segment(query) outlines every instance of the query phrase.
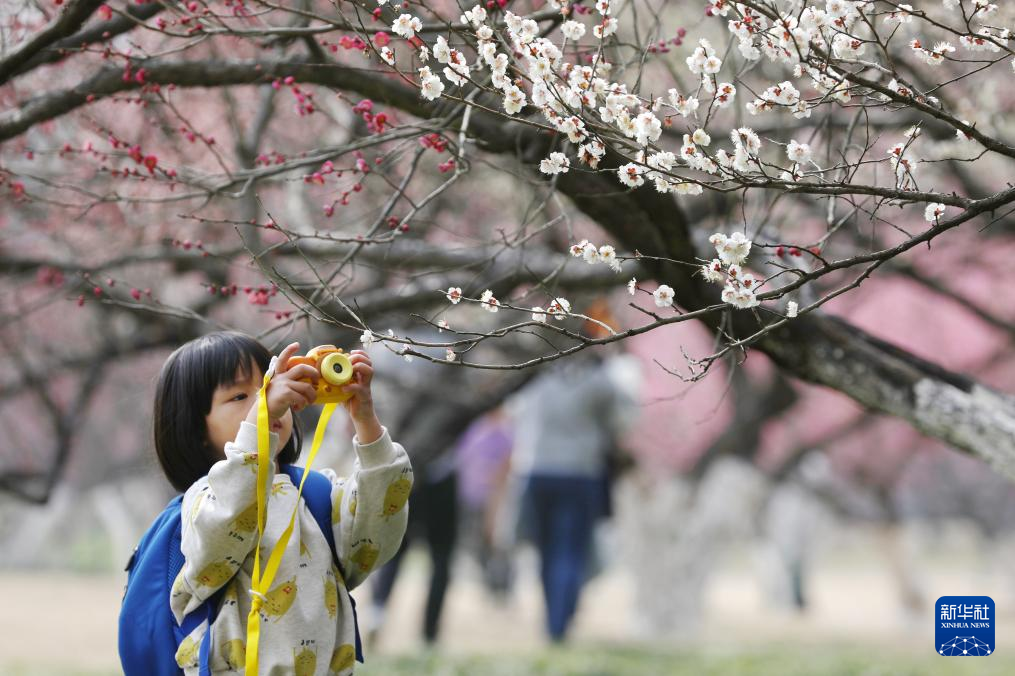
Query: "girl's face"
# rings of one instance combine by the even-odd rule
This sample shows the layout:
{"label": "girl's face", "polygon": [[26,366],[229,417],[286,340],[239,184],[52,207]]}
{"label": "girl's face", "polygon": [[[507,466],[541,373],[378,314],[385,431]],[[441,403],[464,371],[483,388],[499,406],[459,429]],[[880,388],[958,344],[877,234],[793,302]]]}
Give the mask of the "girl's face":
{"label": "girl's face", "polygon": [[[251,407],[255,402],[263,380],[263,374],[257,366],[252,364],[250,377],[244,380],[241,368],[237,370],[235,381],[231,384],[222,384],[213,393],[211,409],[206,418],[209,440],[218,457],[225,458],[224,447],[226,443],[234,440],[240,428],[240,424],[246,419]],[[291,409],[282,418],[271,423],[270,430],[279,434],[278,449],[284,448],[291,436],[293,423]]]}

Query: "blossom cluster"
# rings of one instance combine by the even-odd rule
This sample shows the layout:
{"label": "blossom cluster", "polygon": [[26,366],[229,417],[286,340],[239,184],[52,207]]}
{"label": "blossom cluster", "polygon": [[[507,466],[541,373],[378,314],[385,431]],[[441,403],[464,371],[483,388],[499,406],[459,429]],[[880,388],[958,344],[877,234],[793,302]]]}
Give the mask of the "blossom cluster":
{"label": "blossom cluster", "polygon": [[753,308],[759,304],[756,294],[759,283],[752,274],[744,271],[743,267],[746,263],[752,244],[741,232],[735,232],[729,236],[716,232],[709,239],[717,251],[718,257],[701,267],[701,274],[708,281],[725,285],[721,296],[723,301],[741,309]]}
{"label": "blossom cluster", "polygon": [[598,247],[584,238],[582,241],[570,247],[570,254],[574,257],[582,257],[588,264],[605,263],[615,272],[619,273],[622,269],[620,261],[617,259],[615,248],[611,245],[605,245]]}
{"label": "blossom cluster", "polygon": [[[553,299],[546,309],[539,306],[532,307],[532,317],[534,321],[546,322],[548,314],[561,322],[571,311],[571,305],[569,301],[561,296]],[[481,307],[488,312],[495,313],[499,311],[501,304],[499,300],[495,298],[492,290],[487,289],[482,294],[479,300]],[[449,287],[445,293],[446,298],[454,305],[459,304],[463,297],[461,287]],[[442,329],[447,327],[446,322],[442,324]]]}
{"label": "blossom cluster", "polygon": [[[788,183],[824,175],[809,143],[796,139],[764,141],[751,125],[738,126],[716,144],[709,132],[712,117],[736,103],[737,87],[723,79],[725,56],[706,39],[699,39],[683,63],[694,78],[686,94],[672,88],[661,97],[647,97],[622,82],[604,50],[589,57],[589,41],[606,39],[618,32],[618,1],[598,0],[592,8],[559,0],[550,0],[548,5],[562,12],[558,38],[544,32],[537,20],[516,15],[503,4],[481,3],[463,13],[459,20],[475,38],[473,59],[438,36],[431,50],[421,43],[413,43],[423,64],[418,73],[421,96],[434,101],[450,87],[473,82],[500,92],[504,114],[540,113],[548,127],[557,131],[560,141],[537,166],[545,176],[558,176],[582,165],[596,170],[606,154],[608,136],[627,138],[631,160],[615,169],[618,182],[633,190],[649,184],[662,193],[700,195],[707,181],[771,180],[775,176]],[[767,60],[784,67],[792,75],[754,89],[743,107],[752,117],[781,112],[804,120],[822,105],[855,105],[858,98],[893,103],[909,98],[938,107],[935,97],[913,91],[913,76],[885,70],[883,75],[866,76],[884,83],[874,91],[857,87],[849,73],[883,56],[872,47],[883,44],[879,29],[883,24],[918,61],[934,67],[959,57],[959,50],[999,53],[1008,47],[1011,31],[986,20],[998,12],[998,6],[985,0],[942,0],[944,9],[962,13],[970,31],[950,42],[913,34],[920,27],[935,29],[925,10],[900,3],[886,7],[868,0],[825,0],[797,3],[764,15],[744,4],[727,0],[707,0],[706,15],[723,17],[741,58],[748,63]],[[757,280],[742,269],[751,244],[740,232],[728,237],[717,232],[711,239],[719,256],[701,269],[705,278],[724,285],[723,299],[738,308],[755,307]],[[885,160],[893,167],[896,189],[916,189],[917,168],[921,161],[912,148],[918,130],[909,131],[905,140],[889,147]],[[591,263],[604,262],[620,272],[614,249],[584,241],[571,247],[571,253]],[[418,18],[403,13],[391,30],[410,41],[421,28]],[[661,148],[665,127],[682,126],[680,149]],[[927,204],[924,218],[933,224],[945,216],[945,204]],[[672,305],[672,288],[662,284],[654,294],[658,306]],[[580,46],[588,60],[568,61],[564,49]],[[959,129],[956,138],[969,143],[980,136]],[[497,307],[492,295],[483,301],[491,312]],[[706,176],[697,178],[684,174],[689,170]]]}

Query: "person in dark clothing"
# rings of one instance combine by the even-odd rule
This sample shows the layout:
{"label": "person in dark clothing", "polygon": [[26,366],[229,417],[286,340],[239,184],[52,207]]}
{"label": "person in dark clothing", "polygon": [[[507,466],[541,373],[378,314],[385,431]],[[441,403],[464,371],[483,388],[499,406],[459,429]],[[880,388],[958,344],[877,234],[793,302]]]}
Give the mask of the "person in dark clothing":
{"label": "person in dark clothing", "polygon": [[[427,546],[432,566],[430,582],[423,618],[423,638],[430,645],[437,640],[440,619],[450,578],[450,571],[458,530],[457,480],[455,471],[451,468],[439,472],[436,477],[433,471],[427,472],[430,476],[417,478],[414,491],[410,495],[409,523],[401,546],[392,559],[373,576],[372,599],[374,611],[382,614],[391,594],[404,556],[412,541],[423,538]],[[376,640],[376,628],[368,636],[371,641]]]}

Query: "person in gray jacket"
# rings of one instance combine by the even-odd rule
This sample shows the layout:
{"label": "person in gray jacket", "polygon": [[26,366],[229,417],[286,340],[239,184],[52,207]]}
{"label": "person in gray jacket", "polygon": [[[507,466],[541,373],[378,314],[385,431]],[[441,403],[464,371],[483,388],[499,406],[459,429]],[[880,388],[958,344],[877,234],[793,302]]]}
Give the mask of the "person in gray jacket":
{"label": "person in gray jacket", "polygon": [[547,612],[547,628],[552,641],[563,641],[576,610],[580,592],[587,575],[595,523],[607,513],[609,496],[609,470],[611,459],[619,445],[619,439],[634,418],[636,401],[629,387],[624,387],[616,373],[629,367],[633,357],[621,356],[605,358],[591,349],[555,363],[518,394],[511,407],[515,420],[515,445],[511,468],[522,490],[520,519],[525,533],[532,538],[540,554],[541,578]]}

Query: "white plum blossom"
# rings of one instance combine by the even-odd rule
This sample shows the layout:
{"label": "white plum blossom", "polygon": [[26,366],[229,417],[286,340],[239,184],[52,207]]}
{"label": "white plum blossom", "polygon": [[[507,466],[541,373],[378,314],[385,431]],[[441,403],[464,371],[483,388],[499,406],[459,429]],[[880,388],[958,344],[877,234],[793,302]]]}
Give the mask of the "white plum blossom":
{"label": "white plum blossom", "polygon": [[711,142],[711,138],[704,129],[699,128],[695,130],[691,136],[691,139],[695,145],[708,146]]}
{"label": "white plum blossom", "polygon": [[863,55],[867,44],[864,40],[859,39],[853,36],[842,33],[837,33],[834,38],[832,44],[834,56],[839,59],[850,60],[856,59]]}
{"label": "white plum blossom", "polygon": [[542,322],[546,323],[547,319],[547,315],[540,306],[532,306],[532,317],[533,321]]}
{"label": "white plum blossom", "polygon": [[599,248],[598,254],[600,261],[608,264],[613,271],[618,273],[621,272],[621,265],[616,256],[615,248],[611,245],[604,245]]}
{"label": "white plum blossom", "polygon": [[444,76],[448,81],[454,85],[461,86],[465,85],[468,81],[467,74],[468,74],[468,70],[467,66],[463,66],[456,64],[452,64],[443,69]]}
{"label": "white plum blossom", "polygon": [[[827,0],[825,10],[829,19],[833,20],[832,23],[839,26],[848,28],[852,23],[860,17],[860,11],[864,4],[855,0]],[[835,20],[841,20],[841,23],[836,22]]]}
{"label": "white plum blossom", "polygon": [[637,282],[636,278],[632,278],[627,284],[627,290],[630,295],[634,296],[637,288]]}
{"label": "white plum blossom", "polygon": [[905,185],[910,182],[915,177],[917,165],[919,161],[907,147],[905,143],[897,143],[890,148],[887,152],[893,167],[895,169],[897,180],[900,185]]}
{"label": "white plum blossom", "polygon": [[370,330],[364,330],[359,339],[365,348],[369,348],[376,340],[373,334]]}
{"label": "white plum blossom", "polygon": [[492,290],[488,289],[483,292],[480,300],[482,308],[492,313],[496,313],[499,309],[500,303],[494,296]]}
{"label": "white plum blossom", "polygon": [[667,307],[672,306],[674,297],[674,291],[670,286],[663,284],[658,287],[653,293],[655,304],[659,307]]}
{"label": "white plum blossom", "polygon": [[457,287],[451,287],[447,290],[446,295],[447,299],[453,304],[457,304],[461,301],[462,297],[462,292],[461,288]]}
{"label": "white plum blossom", "polygon": [[730,304],[739,309],[748,309],[759,305],[759,302],[755,296],[754,292],[750,290],[732,283],[727,283],[723,290],[721,297],[723,301]]}
{"label": "white plum blossom", "polygon": [[492,67],[495,62],[497,46],[494,42],[488,41],[481,41],[478,47],[478,53],[483,62]]}
{"label": "white plum blossom", "polygon": [[999,52],[1002,48],[993,40],[985,38],[994,38],[989,29],[985,28],[979,31],[974,35],[963,35],[959,37],[959,42],[962,47],[971,51],[982,51]]}
{"label": "white plum blossom", "polygon": [[390,66],[394,66],[395,64],[394,52],[388,46],[380,47],[379,54],[382,60]]}
{"label": "white plum blossom", "polygon": [[612,18],[605,18],[601,23],[597,24],[593,27],[593,35],[599,39],[604,39],[615,33],[618,27],[617,19],[610,17]]}
{"label": "white plum blossom", "polygon": [[572,41],[578,41],[586,34],[586,27],[582,24],[580,22],[571,20],[564,23],[561,27],[561,31],[565,38]]}
{"label": "white plum blossom", "polygon": [[786,316],[789,318],[794,318],[798,316],[798,303],[795,301],[789,301],[787,305]]}
{"label": "white plum blossom", "polygon": [[925,208],[924,217],[928,222],[933,223],[937,222],[940,218],[944,216],[946,209],[946,205],[939,203],[931,203]]}
{"label": "white plum blossom", "polygon": [[578,243],[571,246],[569,250],[571,255],[574,257],[583,257],[585,249],[590,243],[587,239],[583,239]]}
{"label": "white plum blossom", "polygon": [[[974,137],[961,129],[956,129],[956,135],[957,139],[961,141],[973,141]],[[970,121],[966,120],[962,120],[962,123],[966,125],[972,126]]]}
{"label": "white plum blossom", "polygon": [[644,112],[635,118],[635,126],[636,130],[635,134],[636,140],[640,145],[645,146],[658,140],[662,132],[662,125],[658,118],[650,112]]}
{"label": "white plum blossom", "polygon": [[726,278],[726,274],[723,263],[720,259],[716,258],[709,263],[702,265],[701,274],[706,281],[714,283],[720,283],[724,282]]}
{"label": "white plum blossom", "polygon": [[713,15],[724,16],[728,15],[729,8],[731,3],[726,0],[710,0],[708,8]]}
{"label": "white plum blossom", "polygon": [[[897,79],[893,78],[887,86],[889,90],[903,97],[912,97],[913,94],[909,87],[899,82]],[[886,100],[890,100],[890,97],[886,97]]]}
{"label": "white plum blossom", "polygon": [[546,174],[553,175],[561,173],[566,173],[569,171],[570,161],[563,152],[552,152],[548,158],[542,160],[540,164],[540,171]]}
{"label": "white plum blossom", "polygon": [[750,155],[756,156],[760,152],[761,146],[761,141],[757,134],[751,129],[746,127],[742,127],[731,132],[731,138],[735,145],[743,148]]}
{"label": "white plum blossom", "polygon": [[422,29],[422,24],[420,19],[409,14],[402,14],[392,23],[392,32],[406,39],[410,39],[415,36],[416,32]]}
{"label": "white plum blossom", "polygon": [[457,355],[452,348],[446,348],[446,361],[452,362],[456,361]]}
{"label": "white plum blossom", "polygon": [[791,140],[787,147],[786,152],[789,160],[795,163],[800,164],[811,161],[811,150],[809,145],[800,143],[795,140]]}
{"label": "white plum blossom", "polygon": [[471,23],[473,26],[478,27],[487,19],[487,12],[481,5],[477,5],[471,10],[466,10],[460,19],[462,23]]}
{"label": "white plum blossom", "polygon": [[889,11],[884,18],[884,22],[888,24],[901,25],[910,23],[913,17],[912,13],[913,7],[907,4],[898,4],[894,11]]}
{"label": "white plum blossom", "polygon": [[510,33],[514,34],[521,30],[522,18],[509,11],[506,11],[504,16],[504,20]]}
{"label": "white plum blossom", "polygon": [[790,81],[785,81],[779,84],[771,86],[762,93],[760,97],[746,105],[747,111],[754,115],[771,110],[777,107],[782,107],[797,111],[793,115],[799,117],[797,107],[801,102],[799,92]]}
{"label": "white plum blossom", "polygon": [[691,56],[686,58],[686,63],[690,71],[694,74],[698,75],[713,74],[718,72],[721,68],[722,62],[716,55],[710,43],[705,39],[701,39],[698,46],[694,51]]}
{"label": "white plum blossom", "polygon": [[438,36],[433,46],[432,52],[432,56],[442,64],[446,64],[449,62],[451,54],[451,50],[445,37],[443,36]]}
{"label": "white plum blossom", "polygon": [[568,313],[570,313],[571,307],[570,302],[563,298],[555,298],[550,304],[547,309],[547,313],[554,316],[555,319],[559,321],[563,321]]}
{"label": "white plum blossom", "polygon": [[579,147],[578,155],[580,160],[592,168],[596,168],[600,160],[605,154],[605,145],[600,141],[596,140],[589,143],[584,144]]}
{"label": "white plum blossom", "polygon": [[642,186],[644,183],[643,175],[646,171],[644,167],[634,163],[628,163],[618,168],[617,172],[619,180],[626,186],[634,188]]}
{"label": "white plum blossom", "polygon": [[537,22],[531,19],[524,19],[521,24],[520,28],[516,33],[516,39],[522,44],[529,44],[536,38],[539,32],[539,28]]}
{"label": "white plum blossom", "polygon": [[913,39],[909,44],[919,58],[929,65],[936,66],[944,62],[946,54],[955,52],[956,50],[954,46],[947,42],[939,42],[935,44],[932,50],[924,49],[919,39]]}
{"label": "white plum blossom", "polygon": [[510,115],[514,115],[520,112],[526,104],[526,98],[524,92],[515,85],[511,85],[505,91],[503,106],[506,112]]}
{"label": "white plum blossom", "polygon": [[549,60],[542,58],[538,58],[530,61],[529,74],[530,79],[534,82],[547,81],[553,74],[553,67]]}
{"label": "white plum blossom", "polygon": [[709,240],[715,247],[720,259],[724,264],[737,266],[743,264],[749,254],[752,244],[741,231],[737,231],[728,237],[722,233],[717,232],[710,236]]}
{"label": "white plum blossom", "polygon": [[438,332],[441,333],[445,329],[450,329],[449,324],[446,319],[441,318],[438,322]]}
{"label": "white plum blossom", "polygon": [[730,83],[723,82],[718,85],[714,94],[714,103],[717,109],[721,109],[726,108],[732,105],[735,99],[736,93],[736,88]]}
{"label": "white plum blossom", "polygon": [[418,73],[420,78],[421,95],[426,99],[431,101],[440,97],[444,90],[444,84],[439,77],[435,75],[431,72],[429,67],[425,66],[420,68]]}
{"label": "white plum blossom", "polygon": [[676,164],[676,155],[669,151],[661,151],[648,156],[647,163],[650,167],[668,172],[672,170]]}
{"label": "white plum blossom", "polygon": [[577,144],[582,143],[588,136],[584,123],[581,119],[576,116],[570,116],[559,121],[557,127],[560,132],[567,135],[570,142]]}
{"label": "white plum blossom", "polygon": [[668,92],[669,102],[679,115],[686,117],[694,113],[699,108],[699,102],[697,98],[693,97],[686,98],[675,89],[670,89]]}

